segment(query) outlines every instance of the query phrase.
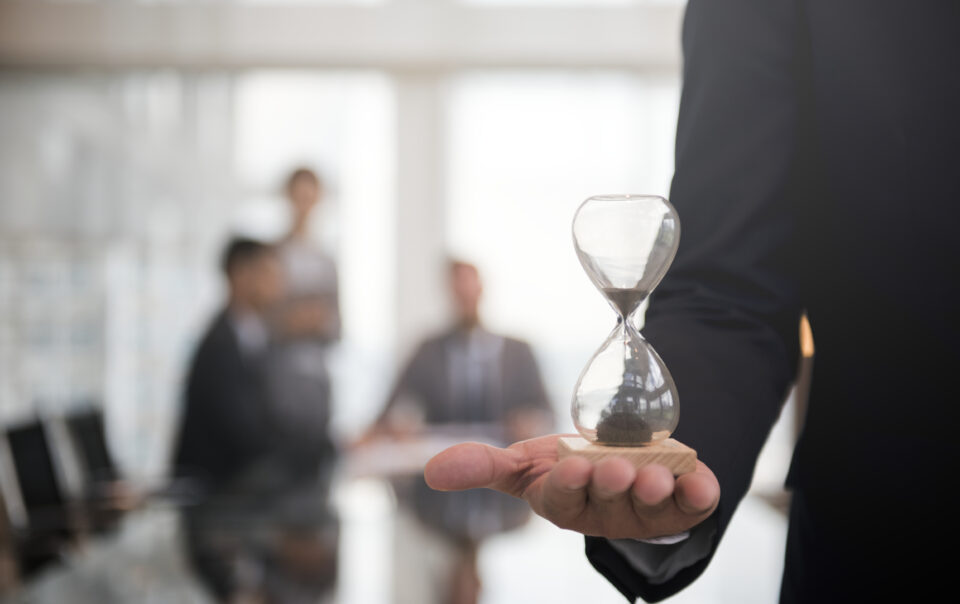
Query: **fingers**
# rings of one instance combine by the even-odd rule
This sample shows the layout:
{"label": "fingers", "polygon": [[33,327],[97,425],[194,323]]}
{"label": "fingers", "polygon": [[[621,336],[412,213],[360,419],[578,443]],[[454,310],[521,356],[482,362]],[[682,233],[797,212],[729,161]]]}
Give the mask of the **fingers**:
{"label": "fingers", "polygon": [[526,499],[537,513],[560,526],[587,534],[616,538],[622,537],[643,538],[674,533],[688,529],[705,519],[718,505],[720,490],[717,479],[707,466],[698,461],[696,471],[675,478],[665,467],[655,464],[636,469],[624,458],[611,457],[592,464],[589,460],[574,456],[557,461],[555,435],[517,443],[506,449],[475,443],[460,444],[441,452],[427,463],[423,476],[431,487],[440,490],[458,490],[487,487]]}
{"label": "fingers", "polygon": [[619,457],[612,457],[600,461],[595,466],[589,492],[591,499],[599,503],[603,503],[625,498],[636,477],[636,471],[628,461]]}
{"label": "fingers", "polygon": [[637,477],[633,485],[632,494],[634,506],[638,514],[649,514],[660,510],[667,504],[675,489],[675,480],[673,474],[666,468],[658,464],[652,464],[641,468],[637,472]]}
{"label": "fingers", "polygon": [[492,487],[498,484],[508,482],[518,470],[515,452],[507,449],[502,449],[478,443],[465,443],[448,448],[435,456],[426,464],[423,477],[431,488],[439,490],[461,490],[473,488]]}
{"label": "fingers", "polygon": [[587,502],[587,486],[590,482],[593,466],[589,461],[583,458],[574,456],[558,462],[552,471],[547,475],[541,497],[538,513],[546,518],[563,527],[567,526],[584,512]]}
{"label": "fingers", "polygon": [[623,524],[624,520],[632,518],[634,513],[630,496],[630,491],[636,477],[636,471],[630,462],[620,457],[611,457],[600,461],[595,465],[591,481],[588,490],[588,503],[591,510],[591,515],[596,519],[603,534],[609,534],[614,526],[619,526]]}
{"label": "fingers", "polygon": [[686,514],[694,516],[706,516],[714,510],[719,502],[720,490],[719,484],[714,474],[703,463],[698,461],[696,471],[685,474],[677,478],[674,493],[674,499],[678,508]]}

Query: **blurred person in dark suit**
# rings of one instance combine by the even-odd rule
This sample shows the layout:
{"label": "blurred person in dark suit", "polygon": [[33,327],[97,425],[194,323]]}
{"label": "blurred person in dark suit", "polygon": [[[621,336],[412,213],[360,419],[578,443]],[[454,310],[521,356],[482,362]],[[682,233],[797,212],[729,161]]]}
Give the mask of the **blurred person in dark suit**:
{"label": "blurred person in dark suit", "polygon": [[272,398],[273,363],[271,318],[284,294],[283,269],[275,247],[248,239],[233,239],[224,251],[223,268],[230,288],[226,308],[218,313],[196,351],[187,380],[185,408],[174,460],[176,474],[199,481],[202,494],[200,502],[184,509],[184,526],[189,556],[201,579],[221,602],[315,602],[330,591],[335,576],[337,531],[327,505],[325,484],[321,479],[309,435],[291,438]]}
{"label": "blurred person in dark suit", "polygon": [[629,599],[662,600],[683,588],[703,573],[750,482],[754,465],[797,369],[799,316],[806,309],[817,347],[806,419],[786,482],[793,493],[780,602],[940,601],[955,591],[955,478],[960,469],[957,429],[960,288],[954,276],[960,257],[960,150],[960,4],[954,0],[903,2],[895,0],[689,0],[683,29],[684,77],[671,198],[684,226],[675,264],[652,296],[644,333],[671,369],[683,403],[677,437],[699,451],[699,469],[675,480],[662,466],[635,469],[616,457],[594,465],[578,457],[556,462],[556,437],[520,443],[506,450],[464,444],[441,454],[426,467],[429,483],[447,489],[490,486],[525,498],[535,510],[560,526],[586,533],[588,559]]}
{"label": "blurred person in dark suit", "polygon": [[263,362],[270,343],[269,313],[283,293],[282,269],[275,249],[263,243],[248,239],[237,238],[230,241],[223,254],[222,267],[229,286],[227,306],[218,312],[202,339],[193,358],[187,379],[185,407],[173,464],[178,473],[196,478],[208,490],[215,490],[235,477],[266,451],[270,444],[264,431],[268,405]]}
{"label": "blurred person in dark suit", "polygon": [[[184,517],[189,553],[200,576],[217,597],[226,602],[242,593],[234,563],[240,547],[228,534],[218,535],[217,527],[208,521],[209,503],[239,478],[270,449],[269,433],[265,431],[268,404],[263,366],[270,339],[268,315],[282,295],[282,273],[275,249],[255,240],[237,238],[230,241],[223,254],[222,268],[228,283],[228,300],[225,308],[218,312],[196,350],[188,373],[184,410],[173,463],[177,476],[197,481],[204,502],[194,508],[187,508]],[[228,544],[221,548],[218,538]]]}
{"label": "blurred person in dark suit", "polygon": [[[405,367],[373,432],[403,438],[427,431],[461,430],[503,443],[547,433],[552,425],[552,413],[532,350],[526,342],[493,333],[482,326],[479,311],[483,287],[476,266],[455,260],[449,266],[449,283],[456,316],[455,325],[441,334],[423,341]],[[400,564],[413,564],[434,581],[429,594],[418,594],[418,601],[427,596],[448,604],[475,604],[480,590],[477,562],[478,547],[485,538],[522,526],[529,519],[529,510],[524,503],[490,490],[438,494],[417,477],[411,484],[397,485],[401,504],[410,509],[422,528],[440,541],[436,545],[449,553],[445,560],[438,560],[409,542],[399,544]],[[398,601],[411,599],[399,586]],[[415,577],[397,577],[401,583]],[[437,563],[446,568],[429,568]]]}

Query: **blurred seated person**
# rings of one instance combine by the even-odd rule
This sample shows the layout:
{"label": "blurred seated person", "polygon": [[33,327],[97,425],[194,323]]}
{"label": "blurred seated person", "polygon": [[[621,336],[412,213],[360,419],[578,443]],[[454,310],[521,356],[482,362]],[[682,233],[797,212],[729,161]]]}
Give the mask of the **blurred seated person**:
{"label": "blurred seated person", "polygon": [[187,378],[185,407],[174,459],[176,475],[199,481],[203,495],[201,502],[184,510],[184,526],[190,561],[208,588],[221,602],[315,602],[330,589],[335,573],[336,526],[326,505],[326,493],[317,478],[317,454],[301,440],[283,437],[283,420],[271,401],[271,326],[268,319],[284,292],[282,269],[275,247],[248,239],[234,239],[227,245],[222,262],[229,287],[228,303],[215,317],[195,353]]}
{"label": "blurred seated person", "polygon": [[[481,324],[478,310],[483,288],[476,266],[454,260],[449,266],[449,284],[456,315],[455,324],[445,332],[422,343],[404,370],[379,419],[368,436],[407,438],[428,430],[439,431],[472,427],[477,436],[507,443],[544,434],[552,428],[552,413],[532,350],[526,342],[489,332]],[[476,604],[481,586],[476,566],[478,546],[487,537],[524,525],[530,516],[527,509],[501,494],[487,489],[444,494],[431,489],[417,475],[410,484],[396,484],[402,512],[411,511],[430,547],[414,547],[410,535],[397,534],[397,564],[411,564],[410,569],[396,569],[397,601],[437,602],[447,604]],[[417,572],[428,585],[411,594],[418,578],[410,575]]]}
{"label": "blurred seated person", "polygon": [[178,474],[194,478],[210,492],[232,480],[267,450],[269,444],[264,429],[267,408],[263,363],[269,344],[268,313],[281,297],[283,291],[282,272],[275,249],[263,243],[248,239],[236,238],[229,242],[223,254],[222,267],[228,283],[228,299],[225,307],[217,313],[200,342],[191,363],[187,380],[185,408],[175,456],[174,465]]}

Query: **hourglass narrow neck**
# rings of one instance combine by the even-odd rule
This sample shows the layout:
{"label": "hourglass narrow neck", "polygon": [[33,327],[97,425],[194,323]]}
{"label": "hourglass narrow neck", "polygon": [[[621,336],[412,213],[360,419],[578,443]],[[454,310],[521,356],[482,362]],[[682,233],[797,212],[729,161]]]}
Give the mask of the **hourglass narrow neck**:
{"label": "hourglass narrow neck", "polygon": [[640,348],[645,340],[631,319],[623,320],[618,318],[617,323],[613,330],[607,338],[607,342],[617,341],[622,345],[622,352],[625,358],[632,358],[643,354]]}

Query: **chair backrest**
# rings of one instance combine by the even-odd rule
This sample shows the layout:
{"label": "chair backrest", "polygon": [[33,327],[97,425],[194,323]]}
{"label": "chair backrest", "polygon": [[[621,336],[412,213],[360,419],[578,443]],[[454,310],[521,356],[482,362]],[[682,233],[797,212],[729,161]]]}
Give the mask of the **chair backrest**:
{"label": "chair backrest", "polygon": [[35,530],[56,529],[64,528],[67,523],[65,507],[65,498],[50,444],[43,424],[39,420],[7,429],[7,440],[21,497],[31,529]]}
{"label": "chair backrest", "polygon": [[85,480],[88,485],[92,483],[117,480],[118,472],[109,450],[106,437],[103,412],[99,409],[87,409],[73,413],[66,418],[66,424],[71,441],[79,455]]}

